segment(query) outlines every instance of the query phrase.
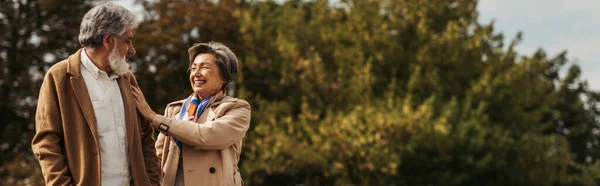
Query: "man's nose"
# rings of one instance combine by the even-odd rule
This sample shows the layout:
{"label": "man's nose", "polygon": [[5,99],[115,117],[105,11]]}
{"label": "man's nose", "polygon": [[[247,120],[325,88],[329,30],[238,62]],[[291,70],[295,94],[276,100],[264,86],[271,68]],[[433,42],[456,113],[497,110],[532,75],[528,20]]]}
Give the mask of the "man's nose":
{"label": "man's nose", "polygon": [[136,51],[133,45],[132,44],[128,51],[128,55],[132,56],[136,54]]}

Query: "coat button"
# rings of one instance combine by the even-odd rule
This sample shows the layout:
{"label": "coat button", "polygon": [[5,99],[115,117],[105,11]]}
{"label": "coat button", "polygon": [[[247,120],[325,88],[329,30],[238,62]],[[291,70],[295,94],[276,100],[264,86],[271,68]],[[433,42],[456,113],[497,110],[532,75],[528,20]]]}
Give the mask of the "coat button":
{"label": "coat button", "polygon": [[214,167],[211,167],[209,170],[210,173],[213,174],[214,174],[216,170],[215,169]]}

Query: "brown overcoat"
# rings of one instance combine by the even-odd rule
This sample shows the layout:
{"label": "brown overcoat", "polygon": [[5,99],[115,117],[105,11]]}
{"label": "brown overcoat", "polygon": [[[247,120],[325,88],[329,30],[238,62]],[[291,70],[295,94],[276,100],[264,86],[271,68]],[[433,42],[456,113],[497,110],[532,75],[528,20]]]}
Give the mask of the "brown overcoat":
{"label": "brown overcoat", "polygon": [[[96,122],[93,106],[80,68],[80,58],[82,50],[81,49],[68,58],[52,66],[45,76],[40,91],[36,113],[36,133],[32,141],[32,149],[41,166],[46,185],[80,185],[89,186],[100,185],[101,174],[100,167],[100,160]],[[128,150],[130,165],[130,173],[134,185],[146,186],[151,185],[159,185],[160,181],[159,168],[152,137],[152,129],[149,121],[143,119],[137,112],[134,98],[130,86],[138,86],[135,77],[130,73],[117,78],[123,100],[125,115]]]}

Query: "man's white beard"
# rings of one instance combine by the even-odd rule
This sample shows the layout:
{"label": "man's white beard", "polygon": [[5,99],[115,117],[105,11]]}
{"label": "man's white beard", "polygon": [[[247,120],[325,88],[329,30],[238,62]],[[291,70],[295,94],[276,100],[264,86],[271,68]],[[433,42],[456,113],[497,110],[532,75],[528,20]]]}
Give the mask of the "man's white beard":
{"label": "man's white beard", "polygon": [[115,42],[115,47],[114,47],[112,52],[109,55],[109,59],[108,57],[110,68],[111,66],[112,73],[113,73],[119,76],[125,75],[128,71],[129,69],[129,65],[127,62],[127,56],[125,56],[122,58],[119,57],[118,50]]}

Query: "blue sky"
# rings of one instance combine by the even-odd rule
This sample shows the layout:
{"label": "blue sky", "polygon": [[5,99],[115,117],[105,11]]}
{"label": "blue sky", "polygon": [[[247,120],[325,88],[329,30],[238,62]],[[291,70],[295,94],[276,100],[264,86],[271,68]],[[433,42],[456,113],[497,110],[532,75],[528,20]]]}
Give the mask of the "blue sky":
{"label": "blue sky", "polygon": [[523,41],[517,48],[520,54],[530,55],[539,48],[543,48],[549,55],[553,56],[564,50],[568,50],[568,57],[572,63],[577,63],[583,70],[582,78],[587,79],[591,89],[600,90],[600,39],[600,5],[600,0],[480,0],[478,5],[479,19],[480,23],[488,23],[495,19],[495,31],[504,33],[506,39],[508,40],[514,37],[518,31],[523,31]]}
{"label": "blue sky", "polygon": [[[600,0],[480,0],[478,5],[479,19],[480,23],[488,23],[494,19],[496,32],[502,32],[508,41],[514,37],[518,31],[523,31],[523,42],[517,47],[517,51],[524,55],[531,55],[539,48],[543,48],[549,56],[553,56],[564,50],[568,50],[568,57],[571,63],[576,63],[580,65],[583,71],[582,78],[587,79],[590,87],[595,90],[600,90],[600,68],[600,11],[593,11],[600,8]],[[140,12],[142,8],[134,6],[134,0],[121,0],[115,2],[133,10],[135,12]],[[329,0],[334,2],[337,0]]]}

